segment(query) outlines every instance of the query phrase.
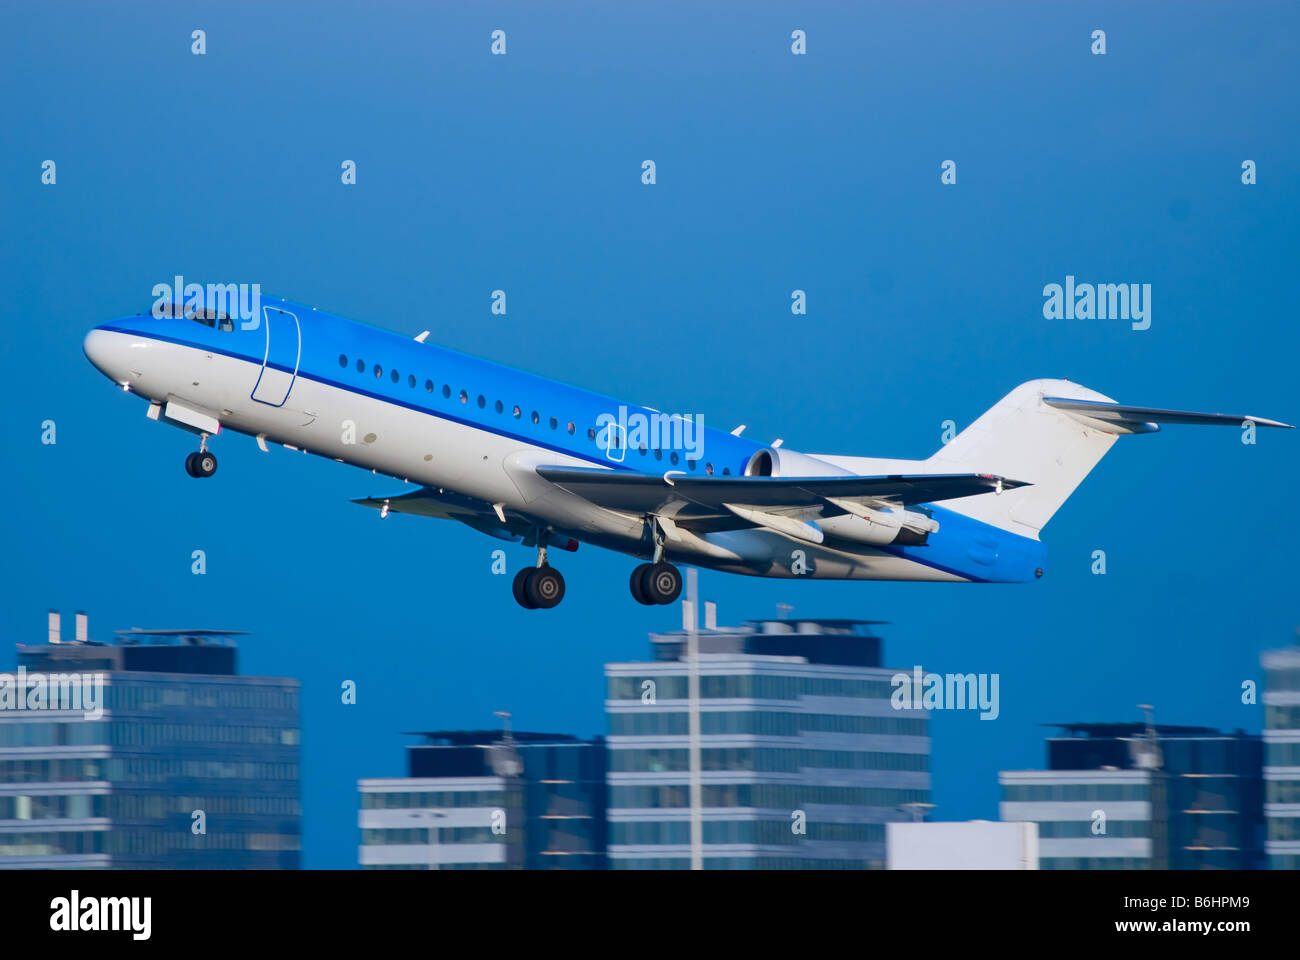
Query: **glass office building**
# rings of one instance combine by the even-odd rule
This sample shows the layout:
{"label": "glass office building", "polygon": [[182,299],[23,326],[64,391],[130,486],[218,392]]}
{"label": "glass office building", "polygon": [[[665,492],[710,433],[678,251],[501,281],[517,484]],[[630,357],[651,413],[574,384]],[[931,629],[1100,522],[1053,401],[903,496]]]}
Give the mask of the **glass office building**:
{"label": "glass office building", "polygon": [[1265,721],[1264,737],[1265,753],[1263,776],[1265,783],[1265,814],[1267,826],[1266,852],[1272,869],[1300,869],[1300,646],[1264,652],[1260,659],[1265,672],[1263,698]]}
{"label": "glass office building", "polygon": [[408,747],[408,777],[359,780],[361,845],[358,858],[363,869],[602,869],[605,865],[605,750],[602,738],[586,741],[567,735],[528,732],[474,731],[438,731],[419,734],[423,741]]}
{"label": "glass office building", "polygon": [[1208,727],[1157,725],[1150,727],[1142,723],[1079,723],[1058,725],[1065,735],[1047,739],[1047,771],[1004,771],[998,776],[1004,793],[999,816],[1004,821],[1033,821],[1039,825],[1040,869],[1257,869],[1264,866],[1264,848],[1261,738],[1244,732],[1224,733]]}
{"label": "glass office building", "polygon": [[[885,867],[885,822],[913,818],[914,805],[930,801],[928,713],[921,709],[895,709],[891,703],[893,671],[881,667],[881,642],[864,620],[753,620],[740,627],[699,630],[700,850],[704,869],[856,869]],[[685,869],[691,867],[690,728],[685,631],[653,636],[654,661],[607,664],[609,859],[613,869]]]}
{"label": "glass office building", "polygon": [[[19,645],[17,671],[0,677],[0,868],[159,868],[290,869],[299,867],[300,848],[298,680],[237,675],[235,646],[228,638],[198,631],[124,632],[116,643],[89,642],[79,622],[79,642],[59,642],[54,616],[50,644]],[[84,690],[85,698],[74,705],[54,694],[61,685],[63,691]]]}

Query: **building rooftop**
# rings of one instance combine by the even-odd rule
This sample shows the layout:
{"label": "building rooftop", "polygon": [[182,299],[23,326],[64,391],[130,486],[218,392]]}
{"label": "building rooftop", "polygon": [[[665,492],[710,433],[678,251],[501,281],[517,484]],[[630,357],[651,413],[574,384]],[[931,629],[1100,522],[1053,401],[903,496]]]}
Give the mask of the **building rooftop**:
{"label": "building rooftop", "polygon": [[[1067,739],[1146,737],[1147,725],[1140,721],[1124,722],[1096,722],[1046,723],[1039,726],[1052,727],[1065,731]],[[1244,735],[1244,731],[1238,730],[1231,734],[1222,732],[1213,727],[1180,725],[1156,724],[1152,726],[1158,738],[1220,737]]]}
{"label": "building rooftop", "polygon": [[[738,626],[704,628],[696,631],[699,654],[705,655],[725,655],[733,657],[796,657],[817,664],[862,667],[880,667],[882,660],[882,640],[871,628],[886,621],[829,618],[750,619]],[[654,660],[675,660],[684,658],[689,634],[686,629],[651,635]]]}

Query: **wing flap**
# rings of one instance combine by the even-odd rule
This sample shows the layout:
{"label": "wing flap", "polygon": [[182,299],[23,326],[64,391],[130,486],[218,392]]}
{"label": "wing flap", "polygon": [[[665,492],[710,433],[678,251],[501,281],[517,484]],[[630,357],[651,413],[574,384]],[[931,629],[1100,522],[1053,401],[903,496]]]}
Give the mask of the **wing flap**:
{"label": "wing flap", "polygon": [[[738,517],[735,506],[800,524],[813,516],[837,516],[847,511],[827,498],[862,502],[874,506],[902,506],[952,499],[1023,486],[1019,481],[983,474],[798,477],[754,477],[658,475],[589,468],[537,466],[536,473],[557,486],[602,507],[629,512],[669,516],[680,522]],[[745,518],[747,523],[763,524]]]}

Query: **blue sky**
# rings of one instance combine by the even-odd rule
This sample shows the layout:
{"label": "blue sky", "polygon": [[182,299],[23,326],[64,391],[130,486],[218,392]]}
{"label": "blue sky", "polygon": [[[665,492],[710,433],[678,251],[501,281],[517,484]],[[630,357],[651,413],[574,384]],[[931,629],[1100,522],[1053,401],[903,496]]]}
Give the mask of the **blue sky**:
{"label": "blue sky", "polygon": [[[2,637],[39,641],[47,608],[88,610],[96,637],[120,627],[198,625],[246,629],[243,671],[302,678],[305,865],[355,865],[356,778],[400,774],[405,730],[492,726],[492,710],[511,709],[520,728],[603,733],[601,664],[646,656],[646,634],[678,624],[677,608],[640,608],[626,593],[630,559],[588,548],[562,558],[569,597],[550,613],[520,611],[489,563],[499,543],[458,525],[376,514],[346,501],[401,488],[365,472],[223,435],[219,476],[201,484],[183,474],[191,437],[151,422],[83,359],[80,340],[91,326],[150,304],[152,286],[173,277],[241,283],[353,317],[635,402],[690,413],[807,451],[924,458],[938,446],[943,420],[965,425],[1022,380],[1065,376],[1126,402],[1300,419],[1295,384],[1300,70],[1291,43],[1300,19],[1290,5],[962,4],[876,6],[761,3],[741,16],[674,2],[636,10],[596,3],[459,5],[8,5],[0,15],[2,331],[6,402]],[[998,586],[768,582],[702,572],[700,584],[724,623],[777,614],[884,619],[888,665],[1001,674],[1001,717],[938,713],[933,720],[935,816],[996,818],[996,770],[1041,766],[1043,722],[1138,718],[1137,702],[1155,703],[1159,721],[1259,729],[1260,708],[1241,705],[1241,682],[1259,677],[1258,652],[1294,639],[1297,435],[1274,430],[1243,446],[1235,429],[1170,428],[1155,437],[1124,438],[1047,528],[1048,573],[1039,584]],[[1122,321],[1042,319],[1042,287],[1065,279],[1152,284],[1152,329],[1135,333]],[[790,316],[791,290],[807,290],[808,316]],[[507,31],[507,56],[489,55],[489,33]],[[208,574],[190,574],[191,550],[207,551]],[[1089,54],[1092,30],[1107,31],[1107,55]],[[207,55],[190,54],[191,30],[207,31]],[[790,54],[793,29],[807,31],[808,55]],[[357,681],[359,704],[340,704],[342,681]],[[940,185],[940,163],[957,162],[957,185]],[[340,184],[341,161],[357,162],[357,185]],[[508,292],[507,316],[489,312],[496,288]],[[1107,551],[1107,575],[1089,573],[1095,549]],[[57,445],[39,443],[45,419],[57,422]],[[40,184],[45,159],[57,162],[57,185]],[[1245,159],[1257,162],[1258,184],[1240,183]],[[644,159],[657,162],[657,184],[640,182]],[[529,551],[508,547],[512,572]]]}

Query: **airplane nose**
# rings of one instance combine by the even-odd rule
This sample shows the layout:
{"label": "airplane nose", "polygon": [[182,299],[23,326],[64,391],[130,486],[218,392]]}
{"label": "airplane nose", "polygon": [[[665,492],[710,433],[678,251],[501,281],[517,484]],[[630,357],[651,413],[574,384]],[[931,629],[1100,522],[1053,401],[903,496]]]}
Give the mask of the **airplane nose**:
{"label": "airplane nose", "polygon": [[114,369],[119,365],[114,362],[118,351],[114,349],[113,342],[115,338],[114,334],[96,327],[88,332],[83,342],[83,350],[87,358],[94,366],[111,379],[118,380],[120,371]]}

